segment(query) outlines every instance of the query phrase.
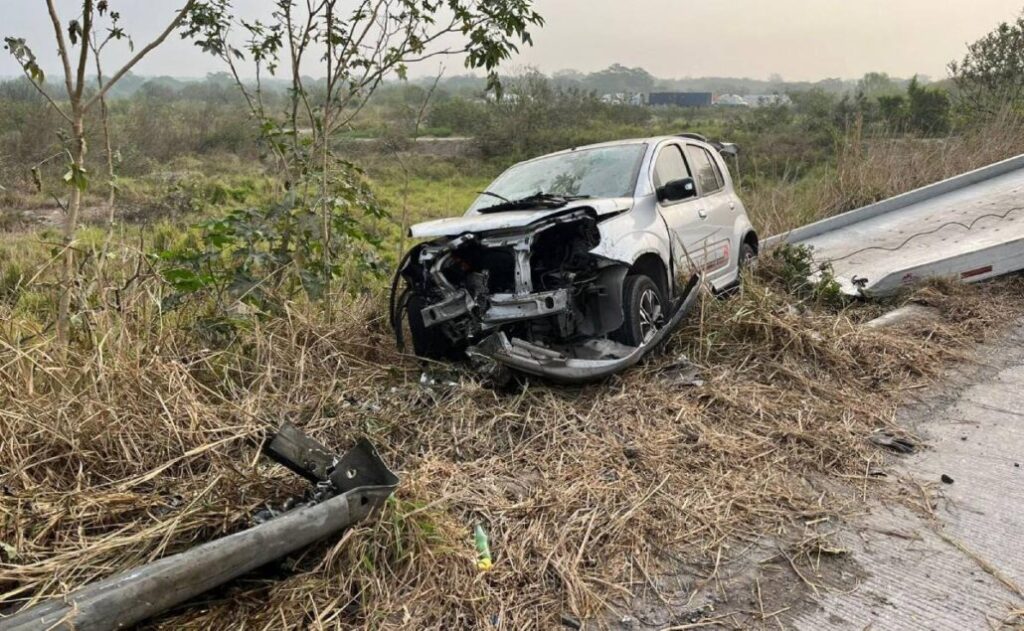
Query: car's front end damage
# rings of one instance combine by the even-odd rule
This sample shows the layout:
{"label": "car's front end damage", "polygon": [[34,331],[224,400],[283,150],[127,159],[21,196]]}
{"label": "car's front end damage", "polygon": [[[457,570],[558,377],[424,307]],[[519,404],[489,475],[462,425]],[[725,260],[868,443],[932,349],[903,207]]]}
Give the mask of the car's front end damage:
{"label": "car's front end damage", "polygon": [[680,325],[695,303],[698,295],[699,276],[693,276],[681,293],[682,298],[677,302],[664,323],[651,338],[639,347],[628,346],[605,338],[592,338],[570,346],[555,346],[532,343],[521,338],[511,337],[501,330],[490,335],[477,345],[469,349],[470,353],[488,358],[521,372],[544,377],[560,383],[582,383],[602,379],[618,373],[636,364],[652,350],[656,348]]}
{"label": "car's front end damage", "polygon": [[450,233],[419,244],[406,255],[394,280],[391,318],[400,344],[404,343],[403,325],[406,321],[416,355],[431,359],[460,359],[469,356],[484,357],[514,369],[564,382],[579,382],[602,378],[633,364],[660,341],[680,319],[696,295],[694,283],[680,294],[684,298],[664,316],[664,324],[657,337],[638,347],[616,343],[614,333],[623,323],[623,285],[631,264],[594,253],[602,238],[599,226],[601,205],[571,205],[555,210],[507,213],[498,221],[487,217],[459,224],[418,231],[420,235],[442,232]]}

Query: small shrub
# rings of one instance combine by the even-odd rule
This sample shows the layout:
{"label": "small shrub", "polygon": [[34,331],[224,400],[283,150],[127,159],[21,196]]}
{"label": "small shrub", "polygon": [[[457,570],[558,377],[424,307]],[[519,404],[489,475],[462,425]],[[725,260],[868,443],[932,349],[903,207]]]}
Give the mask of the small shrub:
{"label": "small shrub", "polygon": [[221,217],[195,225],[197,236],[179,248],[162,252],[156,257],[163,262],[162,276],[176,292],[167,305],[173,306],[192,294],[214,296],[222,310],[240,301],[266,312],[277,312],[281,302],[302,294],[313,300],[322,299],[331,284],[346,277],[353,269],[379,276],[385,271],[376,250],[381,243],[364,228],[364,221],[385,218],[387,214],[368,188],[360,170],[348,163],[333,182],[329,198],[312,206],[302,203],[293,191],[284,200],[231,211]]}
{"label": "small shrub", "polygon": [[819,263],[813,260],[813,248],[803,245],[784,244],[772,251],[767,264],[762,267],[768,277],[782,285],[786,291],[801,299],[822,306],[839,307],[845,303],[845,297],[835,276],[830,263]]}
{"label": "small shrub", "polygon": [[23,212],[17,209],[0,209],[0,232],[9,232],[23,228],[29,224]]}

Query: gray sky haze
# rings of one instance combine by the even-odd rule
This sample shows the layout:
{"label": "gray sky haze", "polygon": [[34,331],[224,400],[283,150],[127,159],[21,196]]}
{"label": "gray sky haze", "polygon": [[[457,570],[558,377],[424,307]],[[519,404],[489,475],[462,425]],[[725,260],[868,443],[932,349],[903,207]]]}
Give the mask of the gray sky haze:
{"label": "gray sky haze", "polygon": [[[905,77],[918,73],[938,79],[946,76],[946,63],[962,56],[966,45],[993,29],[999,22],[1014,20],[1024,7],[1022,0],[773,0],[536,0],[535,7],[546,18],[546,27],[535,31],[535,48],[526,49],[505,67],[509,69],[531,65],[547,72],[569,68],[592,72],[616,63],[642,67],[663,78],[718,76],[765,78],[776,72],[788,80],[814,80],[830,77],[855,78],[874,70]],[[52,35],[43,0],[0,0],[0,36],[14,35],[27,38],[51,76],[57,71]],[[176,38],[138,65],[136,74],[188,77],[223,70],[218,62]],[[111,4],[123,14],[125,22],[140,44],[157,32],[179,2],[172,0],[112,0]],[[235,0],[240,13],[253,18],[268,2],[261,0]],[[0,76],[16,75],[19,70],[6,52],[0,51]],[[57,0],[65,22],[73,16],[74,0]],[[461,60],[446,60],[447,75],[464,73]],[[115,52],[107,67],[128,56],[126,46]],[[433,63],[413,74],[428,74],[437,71]],[[306,73],[320,75],[311,66]]]}

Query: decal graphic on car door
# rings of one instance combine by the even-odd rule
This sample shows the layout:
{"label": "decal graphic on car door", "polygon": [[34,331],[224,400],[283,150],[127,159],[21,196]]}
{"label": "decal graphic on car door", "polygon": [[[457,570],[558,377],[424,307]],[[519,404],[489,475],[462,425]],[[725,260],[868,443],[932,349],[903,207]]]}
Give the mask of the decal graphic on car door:
{"label": "decal graphic on car door", "polygon": [[685,150],[687,160],[694,175],[707,214],[708,236],[704,244],[703,269],[711,281],[720,272],[728,272],[733,252],[733,207],[723,177],[713,158],[707,150],[699,146],[687,144]]}
{"label": "decal graphic on car door", "polygon": [[[714,229],[708,221],[708,213],[701,197],[692,197],[684,200],[674,201],[659,201],[659,208],[668,228],[677,276],[684,276],[705,266],[705,243]],[[693,177],[691,171],[683,157],[681,147],[675,144],[668,144],[661,149],[655,162],[653,177],[654,184],[657,190],[672,181]]]}

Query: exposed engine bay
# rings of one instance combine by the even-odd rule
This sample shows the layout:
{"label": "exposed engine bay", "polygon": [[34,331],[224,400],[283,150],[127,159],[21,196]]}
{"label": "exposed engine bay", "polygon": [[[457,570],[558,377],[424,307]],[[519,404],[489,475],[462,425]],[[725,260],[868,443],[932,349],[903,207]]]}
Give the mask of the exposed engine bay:
{"label": "exposed engine bay", "polygon": [[408,285],[396,308],[406,312],[416,355],[433,359],[461,358],[468,347],[499,328],[524,340],[571,343],[581,338],[607,334],[622,325],[621,288],[628,266],[590,254],[601,238],[594,216],[586,210],[578,210],[543,221],[529,228],[480,234],[470,233],[420,244],[410,252],[399,272]]}

